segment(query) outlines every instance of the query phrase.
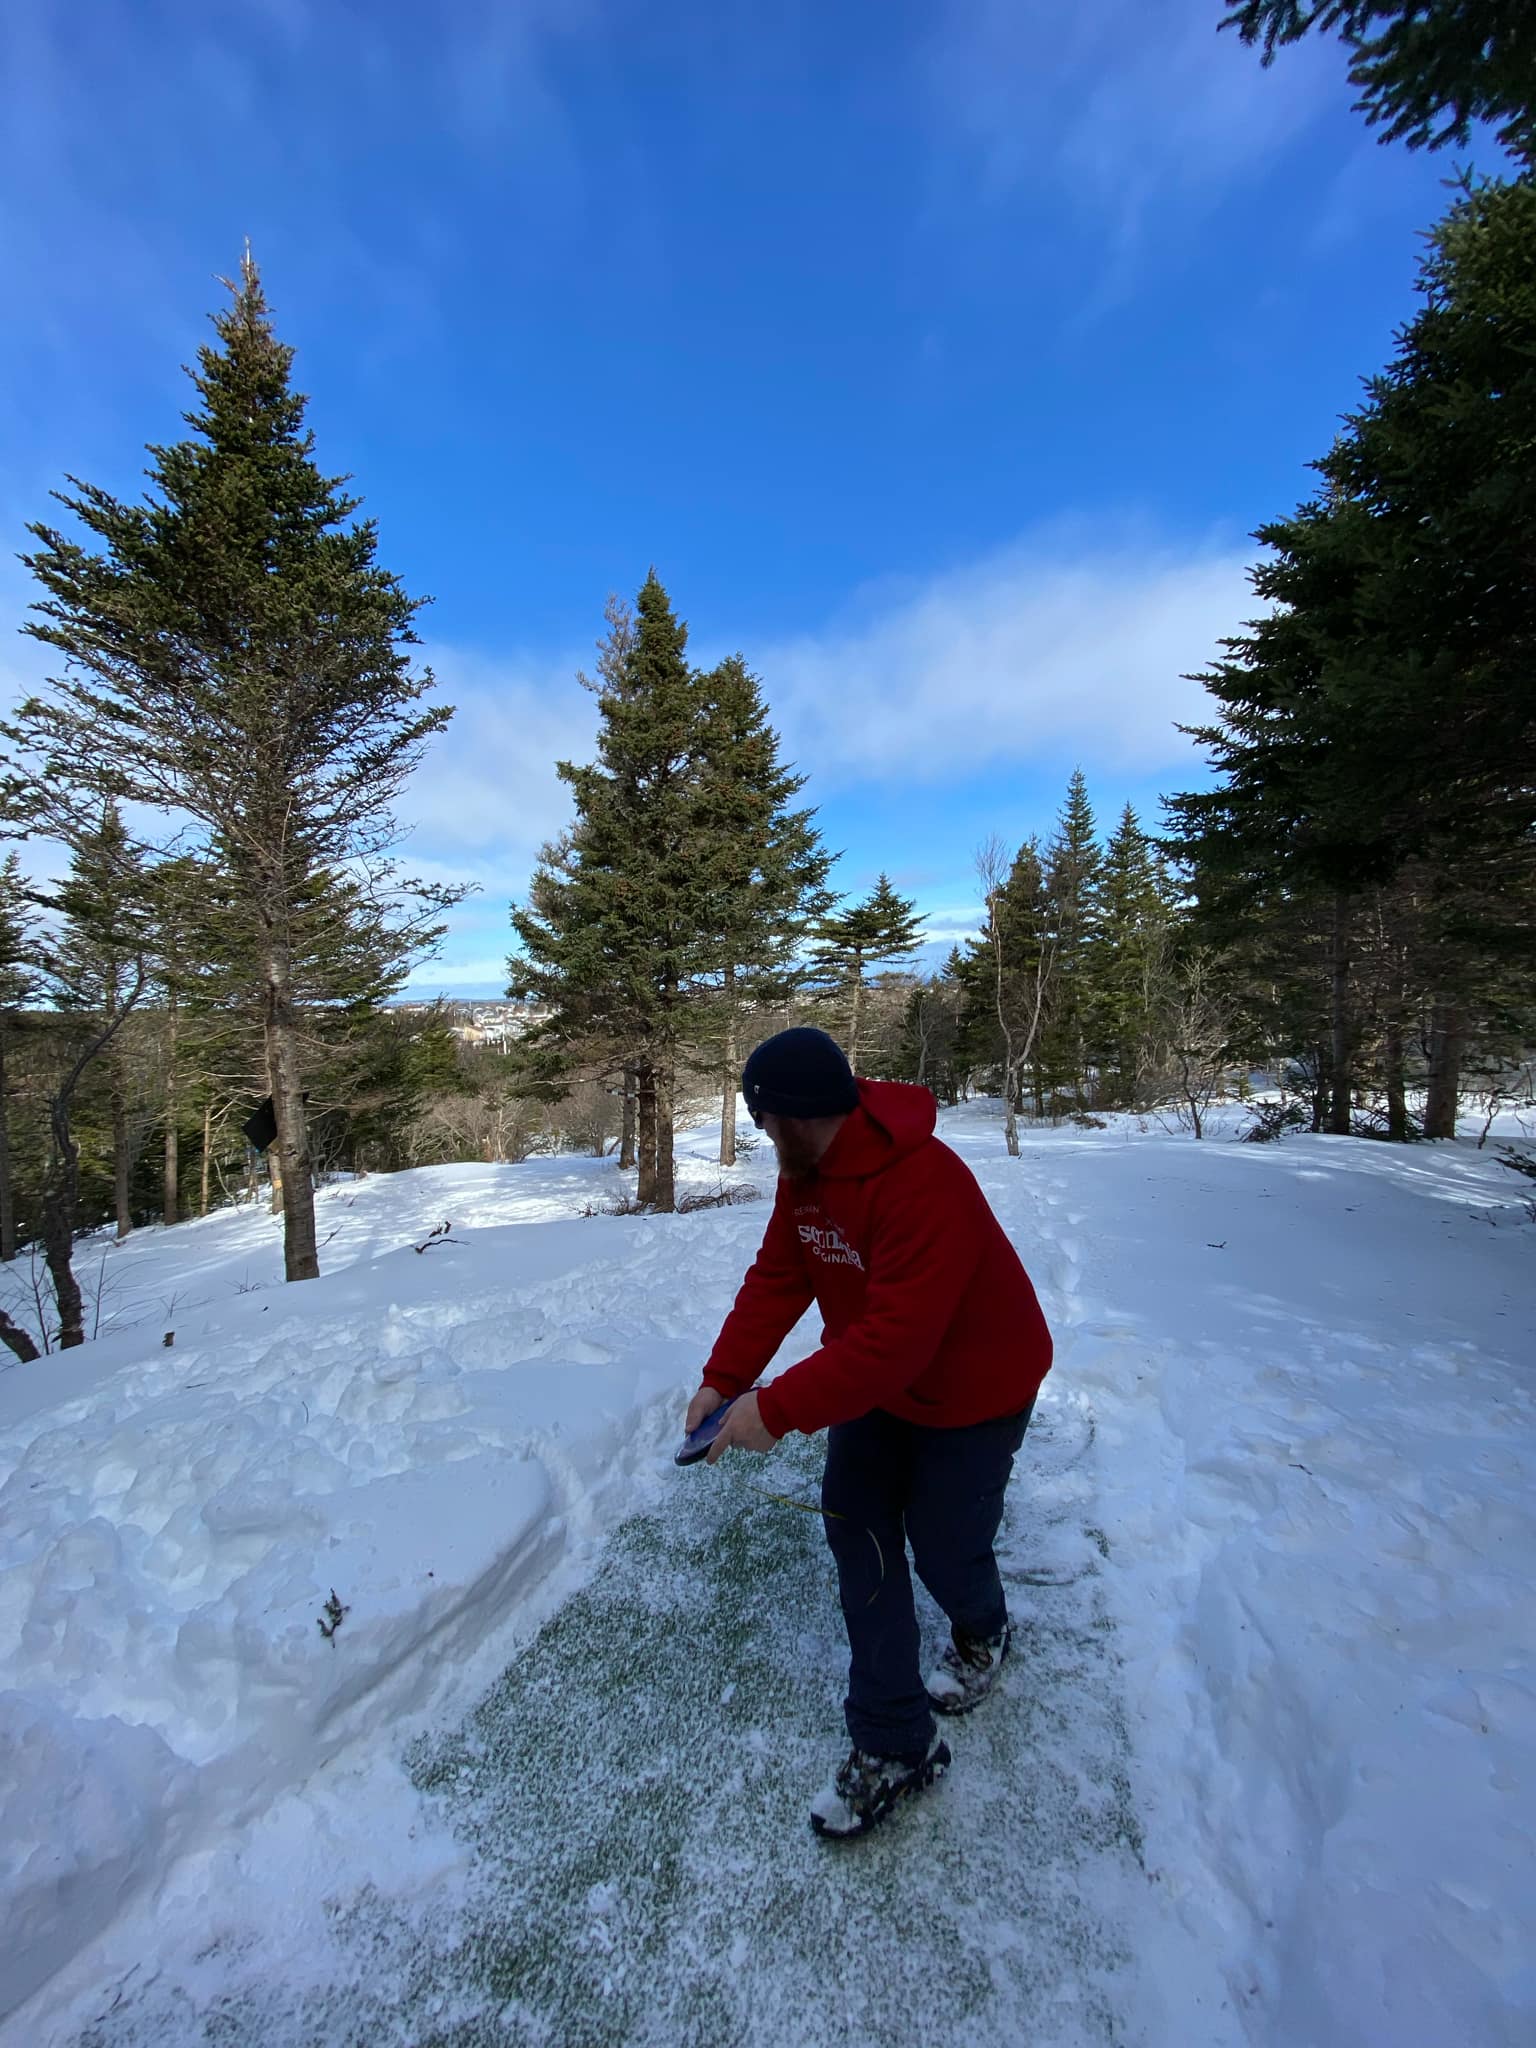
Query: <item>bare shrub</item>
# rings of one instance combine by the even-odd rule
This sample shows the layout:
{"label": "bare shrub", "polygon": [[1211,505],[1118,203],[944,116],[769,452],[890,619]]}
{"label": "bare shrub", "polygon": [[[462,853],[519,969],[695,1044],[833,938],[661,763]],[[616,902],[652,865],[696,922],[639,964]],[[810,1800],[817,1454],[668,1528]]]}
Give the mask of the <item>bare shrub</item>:
{"label": "bare shrub", "polygon": [[1202,1139],[1208,1107],[1224,1092],[1231,1056],[1232,1013],[1230,1001],[1218,983],[1212,954],[1202,949],[1194,951],[1181,963],[1165,989],[1158,1018],[1159,1043],[1152,1094],[1153,1105],[1171,1111],[1175,1124]]}
{"label": "bare shrub", "polygon": [[538,1105],[541,1141],[534,1149],[553,1151],[581,1151],[598,1158],[605,1156],[622,1125],[622,1093],[598,1077],[579,1081],[566,1096],[553,1103]]}
{"label": "bare shrub", "polygon": [[703,1210],[752,1202],[760,1199],[759,1189],[749,1184],[720,1185],[714,1192],[694,1192],[681,1197],[677,1203],[677,1214],[688,1214]]}
{"label": "bare shrub", "polygon": [[582,1218],[592,1218],[602,1216],[619,1216],[640,1215],[652,1213],[650,1204],[640,1201],[637,1195],[626,1194],[606,1203],[586,1203],[580,1211]]}
{"label": "bare shrub", "polygon": [[461,1095],[433,1096],[407,1127],[404,1140],[405,1157],[412,1166],[476,1160],[492,1163],[511,1163],[525,1159],[548,1144],[543,1104],[490,1087]]}

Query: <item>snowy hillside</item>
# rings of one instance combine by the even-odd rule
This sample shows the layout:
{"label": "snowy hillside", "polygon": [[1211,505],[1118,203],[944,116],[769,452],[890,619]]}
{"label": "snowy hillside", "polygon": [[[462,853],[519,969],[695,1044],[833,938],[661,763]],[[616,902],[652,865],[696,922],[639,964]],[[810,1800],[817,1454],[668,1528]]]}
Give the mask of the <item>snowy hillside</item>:
{"label": "snowy hillside", "polygon": [[[1536,2033],[1536,1611],[1536,1238],[1520,1182],[1485,1152],[1297,1136],[1263,1148],[1134,1128],[1039,1133],[1009,1162],[990,1107],[968,1105],[940,1128],[974,1165],[1040,1288],[1059,1348],[1014,1484],[1004,1562],[1024,1645],[1005,1696],[961,1730],[952,1780],[881,1839],[829,1863],[803,1808],[841,1743],[839,1625],[816,1522],[752,1490],[814,1496],[811,1447],[679,1474],[669,1460],[682,1404],[767,1217],[763,1203],[670,1218],[582,1216],[622,1188],[611,1165],[577,1159],[424,1170],[327,1188],[318,1203],[325,1278],[282,1288],[278,1221],[244,1210],[107,1250],[118,1331],[75,1353],[0,1372],[0,2005],[3,2048],[198,2042],[650,2041],[1253,2044],[1271,2048],[1513,2048]],[[704,1132],[685,1142],[687,1185],[716,1185]],[[769,1185],[762,1153],[731,1177]]]}

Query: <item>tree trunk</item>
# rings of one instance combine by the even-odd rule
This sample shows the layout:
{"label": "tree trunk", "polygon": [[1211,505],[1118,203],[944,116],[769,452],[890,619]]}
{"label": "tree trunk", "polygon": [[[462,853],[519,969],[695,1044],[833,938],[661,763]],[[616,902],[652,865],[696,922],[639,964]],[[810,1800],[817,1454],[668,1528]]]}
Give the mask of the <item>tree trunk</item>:
{"label": "tree trunk", "polygon": [[20,1362],[30,1362],[36,1360],[40,1355],[36,1344],[29,1333],[16,1324],[5,1311],[0,1310],[0,1339],[14,1354]]}
{"label": "tree trunk", "polygon": [[1310,1051],[1311,1064],[1309,1102],[1311,1134],[1321,1134],[1326,1127],[1330,1094],[1327,1076],[1327,1050],[1320,1044],[1315,1044]]}
{"label": "tree trunk", "polygon": [[1384,1056],[1387,1105],[1387,1134],[1390,1141],[1407,1142],[1409,1135],[1409,1128],[1406,1098],[1403,1031],[1400,1016],[1395,1013],[1387,1020],[1385,1031]]}
{"label": "tree trunk", "polygon": [[1349,900],[1341,894],[1335,897],[1329,955],[1331,1100],[1326,1130],[1333,1135],[1350,1135],[1351,1116],[1353,1049],[1349,999],[1350,956],[1348,922]]}
{"label": "tree trunk", "polygon": [[864,991],[861,970],[856,970],[853,986],[850,1032],[849,1064],[856,1076],[858,1072],[859,1045]]}
{"label": "tree trunk", "polygon": [[654,1207],[659,1213],[673,1213],[675,1209],[675,1153],[674,1098],[675,1069],[670,1058],[657,1071],[655,1078],[656,1164]]}
{"label": "tree trunk", "polygon": [[53,1286],[59,1327],[58,1338],[60,1349],[75,1348],[84,1342],[82,1294],[72,1268],[72,1246],[78,1202],[78,1149],[69,1130],[69,1103],[56,1097],[51,1107],[52,1151],[44,1183],[42,1206],[42,1229],[46,1263]]}
{"label": "tree trunk", "polygon": [[1466,1037],[1466,1020],[1464,1012],[1448,1001],[1437,999],[1432,1012],[1428,1062],[1428,1082],[1424,1121],[1424,1135],[1429,1138],[1455,1138],[1459,1103],[1460,1071]]}
{"label": "tree trunk", "polygon": [[16,1227],[8,1116],[8,1104],[5,1069],[6,1029],[4,1020],[0,1018],[0,1261],[9,1262],[14,1258],[16,1250]]}
{"label": "tree trunk", "polygon": [[163,1222],[168,1228],[179,1222],[179,1078],[177,1065],[178,1047],[178,1012],[174,990],[168,1000],[167,1077],[165,1116],[162,1208]]}
{"label": "tree trunk", "polygon": [[621,1170],[633,1168],[636,1163],[636,1132],[637,1082],[635,1069],[627,1064],[623,1071],[623,1114],[619,1163]]}
{"label": "tree trunk", "polygon": [[131,1164],[126,1106],[120,1087],[114,1082],[111,1094],[111,1123],[114,1170],[114,1200],[117,1241],[122,1242],[131,1232],[133,1227],[130,1209],[130,1176]]}
{"label": "tree trunk", "polygon": [[726,975],[726,1015],[722,1086],[719,1162],[722,1166],[733,1166],[736,1162],[736,1131],[738,1076],[736,1070],[736,1039],[733,1001],[732,972],[728,969]]}
{"label": "tree trunk", "polygon": [[271,1152],[281,1198],[284,1227],[285,1280],[291,1282],[318,1277],[319,1271],[307,1117],[286,950],[275,946],[269,956],[265,1037],[268,1069],[277,1133]]}
{"label": "tree trunk", "polygon": [[656,1196],[657,1150],[657,1106],[655,1073],[648,1063],[636,1068],[638,1173],[637,1186],[637,1201],[643,1206],[653,1205]]}
{"label": "tree trunk", "polygon": [[200,1215],[206,1216],[209,1212],[211,1163],[211,1133],[212,1115],[210,1098],[205,1104],[203,1127],[203,1142],[200,1191]]}

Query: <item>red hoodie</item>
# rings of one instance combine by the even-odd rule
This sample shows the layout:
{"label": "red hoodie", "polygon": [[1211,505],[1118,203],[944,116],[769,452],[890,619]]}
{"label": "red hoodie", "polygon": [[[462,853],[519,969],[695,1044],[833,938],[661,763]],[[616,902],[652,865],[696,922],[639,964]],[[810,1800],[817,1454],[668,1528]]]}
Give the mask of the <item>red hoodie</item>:
{"label": "red hoodie", "polygon": [[781,1175],[764,1241],[711,1354],[702,1380],[729,1398],[750,1389],[813,1298],[825,1319],[822,1347],[758,1391],[761,1419],[776,1437],[793,1428],[808,1434],[879,1408],[901,1418],[934,1427],[959,1427],[1020,1411],[1033,1399],[1051,1363],[1052,1342],[1030,1280],[967,1165],[934,1135],[937,1102],[925,1087],[860,1080],[860,1104],[838,1132],[813,1181],[793,1181]]}

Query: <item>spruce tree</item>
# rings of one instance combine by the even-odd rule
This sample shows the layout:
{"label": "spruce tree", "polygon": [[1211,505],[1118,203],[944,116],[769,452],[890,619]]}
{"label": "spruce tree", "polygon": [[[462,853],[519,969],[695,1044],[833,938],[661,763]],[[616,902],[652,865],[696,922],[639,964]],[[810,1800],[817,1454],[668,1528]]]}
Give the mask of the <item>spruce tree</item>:
{"label": "spruce tree", "polygon": [[832,900],[824,885],[832,862],[814,825],[814,810],[792,806],[807,779],[780,763],[778,734],[770,727],[759,681],[736,654],[699,678],[702,740],[698,858],[707,863],[717,892],[711,918],[720,938],[721,1165],[734,1164],[741,1009],[783,1004],[803,977],[796,961],[809,923],[825,914]]}
{"label": "spruce tree", "polygon": [[828,996],[846,1008],[849,1059],[856,1072],[868,970],[908,957],[921,946],[923,918],[916,913],[914,901],[899,896],[882,870],[870,895],[846,910],[822,918],[810,951],[813,968]]}
{"label": "spruce tree", "polygon": [[1166,965],[1175,926],[1172,886],[1159,852],[1141,827],[1134,809],[1128,802],[1105,851],[1099,878],[1100,951],[1094,978],[1092,1036],[1104,1069],[1114,1077],[1113,1098],[1117,1106],[1141,1107],[1141,1080],[1148,1066],[1159,982]]}
{"label": "spruce tree", "polygon": [[1305,901],[1327,934],[1326,1128],[1348,1131],[1361,1031],[1359,952],[1377,895],[1411,873],[1432,900],[1416,924],[1441,980],[1429,994],[1429,1132],[1453,1133],[1461,1058],[1497,998],[1485,964],[1501,960],[1506,984],[1532,974],[1529,911],[1536,815],[1536,716],[1528,676],[1536,606],[1528,565],[1536,544],[1536,486],[1528,453],[1536,434],[1536,185],[1524,180],[1466,190],[1434,236],[1421,281],[1425,304],[1404,332],[1395,358],[1319,465],[1326,489],[1290,518],[1259,529],[1272,554],[1251,579],[1268,607],[1204,679],[1220,707],[1220,723],[1196,730],[1219,773],[1216,787],[1172,800],[1173,828],[1193,869],[1203,922],[1227,925]]}
{"label": "spruce tree", "polygon": [[0,1262],[9,1262],[16,1256],[17,1234],[7,1068],[8,1044],[18,1027],[20,1015],[38,991],[34,898],[24,879],[17,856],[13,852],[0,861]]}
{"label": "spruce tree", "polygon": [[155,1043],[159,1069],[159,1116],[162,1138],[162,1222],[169,1228],[180,1220],[181,1124],[191,1090],[199,1034],[189,1028],[189,1000],[197,981],[199,906],[206,901],[204,863],[183,854],[163,861],[146,874],[149,953],[161,1007]]}
{"label": "spruce tree", "polygon": [[963,961],[958,948],[953,948],[942,970],[915,987],[907,1002],[903,1039],[907,1075],[919,1084],[928,1087],[945,1102],[952,1105],[961,1099],[963,1057],[961,1036],[966,997]]}
{"label": "spruce tree", "polygon": [[107,804],[95,830],[82,834],[75,844],[69,874],[51,899],[61,923],[45,954],[53,999],[59,1007],[83,1016],[88,1031],[109,1030],[110,1043],[102,1047],[108,1065],[115,1223],[119,1242],[131,1233],[130,1181],[133,1162],[129,1124],[129,1082],[122,1055],[125,1034],[120,1027],[148,990],[152,978],[149,898],[142,857],[129,838],[116,805]]}
{"label": "spruce tree", "polygon": [[1230,8],[1220,26],[1237,28],[1245,44],[1261,44],[1266,66],[1280,47],[1299,41],[1313,29],[1338,33],[1350,54],[1349,80],[1362,94],[1356,106],[1370,125],[1383,127],[1383,140],[1404,139],[1413,148],[1468,144],[1474,121],[1497,123],[1505,147],[1531,158],[1536,142],[1536,15],[1525,0],[1243,0],[1237,5]]}
{"label": "spruce tree", "polygon": [[[60,1348],[72,1348],[84,1342],[84,1303],[72,1264],[73,1241],[79,1221],[80,1151],[72,1126],[76,1093],[89,1067],[112,1047],[149,985],[147,902],[142,861],[115,805],[107,803],[95,822],[72,832],[69,872],[48,902],[57,922],[37,954],[46,992],[66,1021],[58,1074],[49,1093],[49,1152],[42,1187],[42,1229],[46,1261],[53,1286]],[[111,1092],[115,1206],[120,1235],[126,1234],[127,1210],[126,1120],[120,1078],[114,1075]]]}
{"label": "spruce tree", "polygon": [[449,709],[424,703],[433,678],[412,665],[418,603],[377,563],[375,526],[354,518],[359,502],[317,467],[303,399],[290,385],[292,350],[277,340],[249,250],[228,307],[215,318],[216,343],[199,351],[191,439],[151,449],[151,499],[133,506],[78,481],[63,501],[100,553],[40,524],[28,565],[46,593],[28,630],[66,656],[69,667],[5,729],[14,749],[8,798],[45,830],[59,830],[67,777],[90,792],[124,797],[197,822],[229,874],[229,959],[262,1030],[266,1080],[277,1118],[287,1278],[318,1273],[296,950],[320,896],[343,908],[342,875],[357,877],[348,910],[367,924],[369,946],[397,969],[438,937],[437,913],[460,894],[402,882],[388,852],[398,836],[390,808]]}
{"label": "spruce tree", "polygon": [[1100,938],[1098,887],[1102,860],[1094,815],[1081,769],[1072,772],[1056,831],[1044,853],[1044,883],[1049,909],[1053,961],[1050,998],[1040,1029],[1039,1056],[1047,1088],[1054,1093],[1069,1086],[1080,1101],[1085,1093],[1090,1062],[1090,1037]]}
{"label": "spruce tree", "polygon": [[988,840],[976,858],[983,891],[985,927],[973,948],[972,999],[986,1018],[999,1054],[1000,1086],[1005,1108],[1005,1141],[1010,1156],[1019,1156],[1018,1117],[1025,1076],[1033,1067],[1037,1114],[1041,1108],[1040,1045],[1056,983],[1060,937],[1056,906],[1037,840],[1026,840],[1009,864],[1000,840]]}
{"label": "spruce tree", "polygon": [[705,696],[686,659],[687,634],[653,569],[637,599],[632,643],[600,687],[597,759],[589,764],[557,763],[558,773],[573,791],[577,816],[568,834],[544,851],[526,904],[512,914],[521,952],[510,961],[512,990],[550,1004],[552,1018],[537,1035],[537,1048],[569,1061],[597,1038],[623,1051],[637,1082],[638,1200],[665,1212],[675,1206],[673,1115],[678,1064],[699,1000],[717,992],[726,944],[722,926],[721,847],[707,829]]}

